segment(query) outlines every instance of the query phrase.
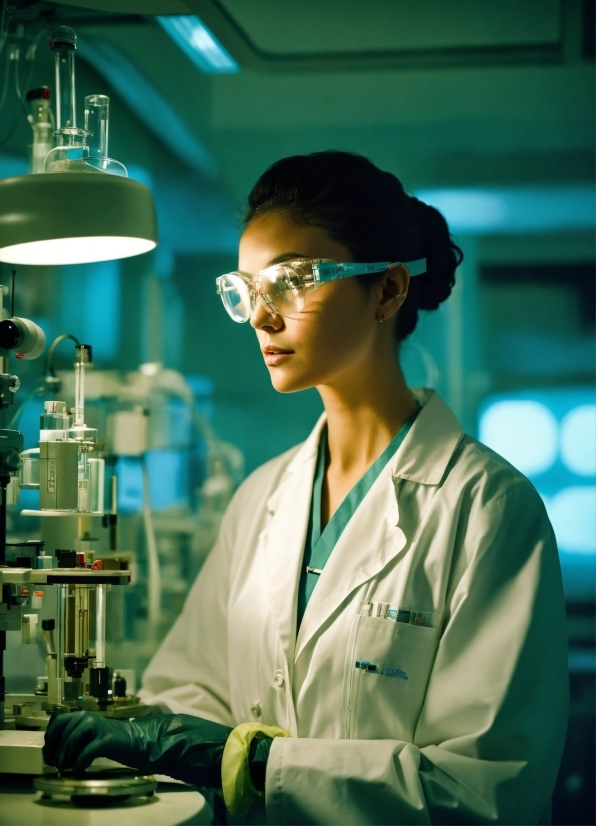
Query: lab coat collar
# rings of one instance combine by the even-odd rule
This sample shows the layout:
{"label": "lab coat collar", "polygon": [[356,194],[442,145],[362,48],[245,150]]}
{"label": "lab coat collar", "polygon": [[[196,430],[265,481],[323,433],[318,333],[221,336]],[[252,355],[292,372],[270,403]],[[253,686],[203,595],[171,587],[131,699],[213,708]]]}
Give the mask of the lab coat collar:
{"label": "lab coat collar", "polygon": [[448,406],[434,390],[423,388],[413,388],[412,393],[422,408],[405,440],[394,456],[391,465],[393,478],[400,478],[427,485],[439,485],[453,454],[463,435],[462,427],[454,414]]}
{"label": "lab coat collar", "polygon": [[[285,485],[289,477],[293,475],[306,463],[312,464],[312,474],[314,480],[314,465],[318,452],[318,447],[322,429],[326,423],[326,415],[322,414],[319,418],[313,429],[307,438],[298,449],[296,453],[288,465],[285,471],[280,484],[276,489],[267,502],[267,508],[270,513],[275,513],[277,507],[282,495],[285,495]],[[309,505],[311,492],[309,489]]]}
{"label": "lab coat collar", "polygon": [[[440,483],[453,453],[463,435],[463,430],[455,415],[435,390],[424,388],[412,388],[411,391],[422,408],[406,438],[394,456],[391,464],[392,476],[428,485],[436,485]],[[308,437],[298,450],[286,469],[286,475],[296,473],[305,462],[311,461],[317,454],[321,431],[326,422],[326,415],[322,414]],[[268,502],[269,512],[274,512],[281,491],[278,487]]]}

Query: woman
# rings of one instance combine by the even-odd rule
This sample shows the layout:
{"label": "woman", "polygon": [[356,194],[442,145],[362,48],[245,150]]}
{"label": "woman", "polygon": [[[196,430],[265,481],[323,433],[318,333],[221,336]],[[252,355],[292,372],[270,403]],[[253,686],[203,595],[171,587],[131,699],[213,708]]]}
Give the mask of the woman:
{"label": "woman", "polygon": [[47,761],[80,769],[103,753],[142,770],[162,771],[202,786],[220,786],[231,814],[248,813],[249,821],[277,823],[545,823],[567,728],[567,686],[564,607],[556,543],[540,497],[525,477],[487,448],[464,434],[453,413],[434,391],[407,388],[395,347],[415,329],[420,310],[435,310],[450,294],[462,255],[439,212],[405,193],[399,181],[356,154],[326,152],[281,160],[263,175],[251,192],[239,253],[239,272],[218,278],[218,288],[230,316],[253,325],[274,387],[282,393],[317,387],[326,411],[305,443],[260,467],[239,489],[225,516],[218,541],[192,589],[182,613],[144,675],[144,698],[176,713],[124,724],[81,713],[59,717],[47,730]]}

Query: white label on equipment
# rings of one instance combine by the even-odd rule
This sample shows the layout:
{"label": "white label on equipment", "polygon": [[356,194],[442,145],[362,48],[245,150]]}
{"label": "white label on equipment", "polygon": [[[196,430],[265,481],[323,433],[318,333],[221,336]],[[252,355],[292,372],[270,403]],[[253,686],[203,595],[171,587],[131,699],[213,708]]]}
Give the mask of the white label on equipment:
{"label": "white label on equipment", "polygon": [[48,462],[47,488],[47,492],[53,494],[56,492],[56,459],[49,459]]}

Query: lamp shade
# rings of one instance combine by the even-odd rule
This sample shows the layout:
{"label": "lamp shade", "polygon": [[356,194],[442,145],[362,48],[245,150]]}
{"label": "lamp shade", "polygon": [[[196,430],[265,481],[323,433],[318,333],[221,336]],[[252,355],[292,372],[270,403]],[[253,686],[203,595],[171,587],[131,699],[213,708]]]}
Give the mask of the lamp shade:
{"label": "lamp shade", "polygon": [[147,252],[156,247],[158,240],[157,219],[152,193],[145,185],[127,178],[98,172],[57,172],[0,179],[0,261],[19,265],[55,265],[88,263],[128,257]]}

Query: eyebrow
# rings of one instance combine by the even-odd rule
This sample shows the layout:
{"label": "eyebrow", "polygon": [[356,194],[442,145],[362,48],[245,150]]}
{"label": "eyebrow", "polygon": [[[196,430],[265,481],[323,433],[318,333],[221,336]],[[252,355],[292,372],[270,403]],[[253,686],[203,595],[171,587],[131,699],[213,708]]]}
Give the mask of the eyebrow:
{"label": "eyebrow", "polygon": [[284,262],[290,260],[301,258],[310,258],[302,253],[291,252],[280,255],[269,261],[267,267],[273,266]]}

